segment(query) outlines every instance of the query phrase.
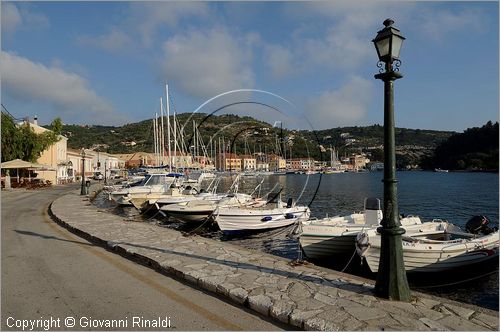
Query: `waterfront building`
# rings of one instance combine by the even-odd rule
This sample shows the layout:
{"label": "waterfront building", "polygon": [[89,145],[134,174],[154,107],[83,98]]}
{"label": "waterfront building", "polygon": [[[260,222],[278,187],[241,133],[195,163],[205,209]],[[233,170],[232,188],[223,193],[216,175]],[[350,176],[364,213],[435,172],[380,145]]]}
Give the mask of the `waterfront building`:
{"label": "waterfront building", "polygon": [[277,155],[272,154],[271,156],[270,154],[268,158],[269,162],[269,170],[274,171],[282,171],[286,169],[286,160],[283,158]]}
{"label": "waterfront building", "polygon": [[356,155],[351,155],[348,162],[351,167],[348,167],[351,169],[355,171],[366,168],[366,164],[370,162],[370,159],[367,158],[365,154],[354,154]]}
{"label": "waterfront building", "polygon": [[135,153],[117,154],[110,154],[113,156],[124,161],[124,167],[128,169],[133,168],[144,166],[156,166],[156,158],[154,154],[145,152],[133,152]]}
{"label": "waterfront building", "polygon": [[88,150],[93,152],[91,153],[92,159],[92,165],[90,169],[93,170],[93,173],[99,172],[100,173],[107,178],[113,177],[119,174],[121,170],[125,169],[125,160],[121,159],[115,155],[104,152],[97,151],[93,150]]}
{"label": "waterfront building", "polygon": [[[68,176],[67,181],[72,182],[80,180],[82,172],[82,161],[81,150],[80,150],[68,148],[67,149]],[[86,169],[91,169],[87,167],[90,167],[90,161],[88,166],[86,165]]]}
{"label": "waterfront building", "polygon": [[195,156],[193,157],[193,161],[192,168],[194,169],[207,170],[211,171],[215,169],[215,168],[211,159],[205,156]]}
{"label": "waterfront building", "polygon": [[217,164],[222,166],[220,167],[222,171],[241,171],[242,169],[242,159],[237,154],[231,153],[220,153],[217,157]]}
{"label": "waterfront building", "polygon": [[[58,135],[59,141],[52,145],[42,152],[41,156],[37,159],[37,163],[50,166],[50,168],[39,170],[36,171],[37,177],[46,180],[48,180],[55,184],[67,179],[68,177],[67,145],[67,138],[62,135]],[[40,134],[44,132],[50,131],[50,130],[38,125],[38,119],[36,116],[31,123],[28,119],[23,123],[28,123],[36,134]]]}
{"label": "waterfront building", "polygon": [[314,159],[310,158],[294,158],[290,159],[290,168],[294,170],[310,170],[314,169],[315,165],[315,163]]}
{"label": "waterfront building", "polygon": [[242,166],[244,171],[255,171],[257,168],[257,161],[253,156],[249,155],[244,155],[240,156],[242,162]]}
{"label": "waterfront building", "polygon": [[268,172],[269,170],[269,164],[266,162],[257,161],[256,166],[256,170],[259,171]]}

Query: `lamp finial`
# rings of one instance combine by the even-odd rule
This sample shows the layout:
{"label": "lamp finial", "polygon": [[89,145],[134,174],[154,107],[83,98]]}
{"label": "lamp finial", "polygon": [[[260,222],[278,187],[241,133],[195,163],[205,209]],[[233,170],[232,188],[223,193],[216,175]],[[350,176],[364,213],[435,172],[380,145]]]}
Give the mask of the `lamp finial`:
{"label": "lamp finial", "polygon": [[390,18],[386,19],[383,23],[383,24],[385,27],[389,27],[393,25],[394,24],[394,20]]}

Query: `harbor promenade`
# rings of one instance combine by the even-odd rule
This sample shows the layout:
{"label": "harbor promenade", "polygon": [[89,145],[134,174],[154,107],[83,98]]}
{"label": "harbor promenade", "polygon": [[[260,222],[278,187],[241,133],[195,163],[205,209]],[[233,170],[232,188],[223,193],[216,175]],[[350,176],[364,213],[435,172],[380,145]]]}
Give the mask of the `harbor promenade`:
{"label": "harbor promenade", "polygon": [[109,250],[152,268],[159,272],[200,288],[232,302],[289,325],[294,329],[342,331],[365,330],[452,330],[471,331],[486,330],[499,331],[498,312],[474,306],[415,292],[410,303],[388,301],[375,297],[372,292],[374,285],[372,281],[315,266],[311,264],[294,266],[286,259],[235,245],[194,235],[186,236],[175,230],[140,222],[133,222],[96,207],[85,197],[74,191],[55,200],[50,207],[50,213],[56,221],[76,234]]}

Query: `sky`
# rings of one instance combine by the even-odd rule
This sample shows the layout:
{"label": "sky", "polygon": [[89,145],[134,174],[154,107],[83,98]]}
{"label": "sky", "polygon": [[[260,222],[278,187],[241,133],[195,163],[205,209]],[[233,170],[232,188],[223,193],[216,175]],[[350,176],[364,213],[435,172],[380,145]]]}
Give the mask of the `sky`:
{"label": "sky", "polygon": [[168,82],[170,111],[210,113],[225,106],[221,112],[252,116],[273,123],[280,121],[289,129],[324,129],[338,127],[383,124],[383,83],[372,76],[378,72],[376,52],[372,42],[385,19],[391,17],[406,39],[402,47],[400,71],[405,77],[395,82],[395,118],[397,127],[459,131],[480,126],[489,121],[499,121],[499,47],[498,2],[428,1],[229,2],[42,2],[11,2],[1,1],[1,99],[8,112],[19,118],[37,116],[40,124],[47,124],[59,116],[65,124],[96,124],[117,126],[153,118],[160,110],[160,97],[165,106],[165,86]]}

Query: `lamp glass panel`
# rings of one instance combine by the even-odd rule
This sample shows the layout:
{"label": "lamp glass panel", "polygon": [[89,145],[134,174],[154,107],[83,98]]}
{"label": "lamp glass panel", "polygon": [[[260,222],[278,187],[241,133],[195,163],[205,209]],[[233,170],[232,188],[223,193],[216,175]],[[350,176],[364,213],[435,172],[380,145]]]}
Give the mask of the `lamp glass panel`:
{"label": "lamp glass panel", "polygon": [[385,39],[378,40],[376,43],[376,45],[379,55],[380,58],[387,56],[389,53],[389,44],[390,38],[383,38]]}
{"label": "lamp glass panel", "polygon": [[393,39],[392,42],[392,58],[399,58],[401,48],[403,41],[399,36],[394,35],[392,39]]}

